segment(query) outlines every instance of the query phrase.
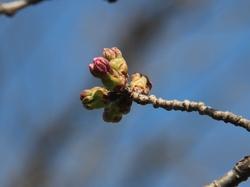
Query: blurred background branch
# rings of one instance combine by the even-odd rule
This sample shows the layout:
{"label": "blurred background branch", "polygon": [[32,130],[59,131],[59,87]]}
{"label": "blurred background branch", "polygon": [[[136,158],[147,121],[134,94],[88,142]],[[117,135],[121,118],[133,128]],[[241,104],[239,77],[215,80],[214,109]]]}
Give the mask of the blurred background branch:
{"label": "blurred background branch", "polygon": [[118,2],[117,1],[117,0],[106,0],[110,3]]}
{"label": "blurred background branch", "polygon": [[0,14],[3,14],[7,16],[12,16],[16,14],[16,12],[22,9],[35,4],[41,2],[45,0],[16,0],[16,1],[1,3],[0,4]]}
{"label": "blurred background branch", "polygon": [[[8,16],[12,16],[14,15],[20,10],[32,5],[39,3],[43,1],[46,1],[44,0],[16,0],[16,1],[1,3],[0,4],[0,14]],[[107,0],[107,2],[112,3],[114,3],[118,1],[116,0]]]}

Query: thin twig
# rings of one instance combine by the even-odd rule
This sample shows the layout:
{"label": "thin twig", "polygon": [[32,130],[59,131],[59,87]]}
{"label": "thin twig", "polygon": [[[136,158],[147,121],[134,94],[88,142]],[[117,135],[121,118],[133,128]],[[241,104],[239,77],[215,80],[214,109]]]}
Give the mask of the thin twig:
{"label": "thin twig", "polygon": [[130,91],[131,96],[133,100],[139,104],[145,105],[146,104],[151,104],[156,108],[160,107],[165,109],[168,110],[176,110],[190,112],[195,111],[199,113],[201,115],[206,115],[216,120],[221,120],[225,122],[226,123],[230,123],[236,125],[234,126],[239,126],[246,129],[248,131],[250,131],[250,120],[247,119],[241,116],[236,115],[233,113],[226,111],[221,111],[214,109],[209,106],[207,106],[202,102],[195,102],[187,100],[182,101],[174,100],[165,100],[161,98],[157,98],[153,95],[149,96]]}
{"label": "thin twig", "polygon": [[222,177],[214,181],[206,186],[204,187],[233,187],[237,186],[242,182],[247,180],[250,175],[250,156],[247,156],[241,160],[237,163],[236,164],[233,169],[228,172]]}
{"label": "thin twig", "polygon": [[2,14],[8,16],[12,16],[18,11],[31,5],[33,5],[37,3],[39,3],[45,0],[15,0],[17,1],[2,3],[0,3],[0,14]]}

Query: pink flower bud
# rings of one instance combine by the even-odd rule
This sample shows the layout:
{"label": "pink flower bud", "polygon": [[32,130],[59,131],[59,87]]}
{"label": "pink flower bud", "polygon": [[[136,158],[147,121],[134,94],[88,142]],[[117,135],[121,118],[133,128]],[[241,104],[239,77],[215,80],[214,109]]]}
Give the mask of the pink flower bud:
{"label": "pink flower bud", "polygon": [[90,72],[96,77],[102,77],[108,73],[109,72],[111,72],[111,67],[110,69],[109,61],[106,59],[102,57],[98,57],[94,58],[92,63],[90,64],[89,65]]}

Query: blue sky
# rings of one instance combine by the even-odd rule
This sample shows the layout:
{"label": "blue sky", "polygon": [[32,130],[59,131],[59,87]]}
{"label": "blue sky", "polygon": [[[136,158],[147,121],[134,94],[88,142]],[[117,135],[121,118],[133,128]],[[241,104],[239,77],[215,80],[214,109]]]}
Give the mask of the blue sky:
{"label": "blue sky", "polygon": [[[72,1],[66,0],[57,1],[51,0],[21,11],[13,18],[0,17],[0,134],[0,157],[1,161],[0,176],[0,186],[8,187],[17,186],[39,186],[54,187],[58,186],[91,187],[101,187],[153,186],[162,187],[201,186],[222,175],[232,167],[234,163],[250,152],[249,133],[243,129],[193,113],[169,112],[149,106],[140,106],[134,103],[130,113],[117,125],[111,125],[103,122],[101,110],[89,111],[83,108],[79,100],[80,90],[101,84],[90,74],[87,67],[93,57],[101,55],[102,48],[116,46],[120,48],[128,61],[130,73],[139,72],[147,74],[153,84],[152,93],[160,97],[172,99],[203,101],[209,105],[222,110],[229,110],[249,118],[249,101],[250,37],[249,10],[250,2],[246,0],[235,1],[231,0],[213,1],[207,0],[197,1],[171,0],[167,1],[159,0],[153,2],[149,0],[121,0],[114,4],[109,4],[101,0]],[[249,186],[249,182],[240,186]]]}

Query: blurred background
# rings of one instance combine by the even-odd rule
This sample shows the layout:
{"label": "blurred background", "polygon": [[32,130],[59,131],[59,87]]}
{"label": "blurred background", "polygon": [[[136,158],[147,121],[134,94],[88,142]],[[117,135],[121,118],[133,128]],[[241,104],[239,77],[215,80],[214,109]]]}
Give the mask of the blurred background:
{"label": "blurred background", "polygon": [[[102,110],[89,111],[83,108],[79,98],[80,90],[102,84],[89,74],[88,65],[94,56],[100,56],[104,47],[119,47],[127,60],[130,73],[140,72],[148,75],[153,84],[152,93],[160,97],[171,99],[203,101],[209,105],[222,110],[229,110],[250,119],[250,73],[250,0],[135,0],[120,0],[116,3],[110,4],[103,0],[52,0],[24,9],[11,18],[0,16],[0,183],[0,187],[157,187],[198,187],[210,182],[222,175],[244,156],[250,154],[250,135],[246,130],[193,113],[169,112],[149,106],[133,104],[131,112],[118,124],[109,124],[102,121]],[[241,184],[242,187],[250,186],[250,181]]]}

